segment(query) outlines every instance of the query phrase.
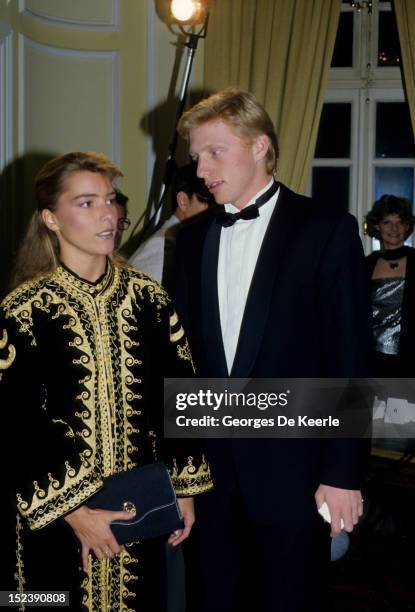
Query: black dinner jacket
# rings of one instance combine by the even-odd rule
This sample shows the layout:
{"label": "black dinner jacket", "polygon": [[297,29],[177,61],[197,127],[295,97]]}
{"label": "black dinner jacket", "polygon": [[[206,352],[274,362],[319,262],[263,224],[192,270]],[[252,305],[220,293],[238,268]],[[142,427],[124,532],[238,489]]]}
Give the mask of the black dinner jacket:
{"label": "black dinner jacket", "polygon": [[[300,377],[366,377],[370,342],[370,309],[363,251],[354,216],[337,211],[334,199],[331,208],[324,207],[309,198],[296,194],[281,184],[279,196],[262,244],[247,299],[232,371],[228,373],[221,333],[217,286],[217,266],[221,228],[212,217],[179,232],[176,251],[177,290],[176,305],[188,335],[198,374],[203,377],[251,377],[255,378]],[[225,459],[232,461],[253,512],[266,505],[275,515],[276,507],[275,481],[290,490],[303,491],[303,503],[320,482],[346,488],[360,488],[363,476],[363,446],[359,441],[337,440],[233,440],[227,458],[218,451],[217,476],[221,482]],[[255,481],[255,502],[251,490]],[[215,449],[211,460],[215,463]]]}

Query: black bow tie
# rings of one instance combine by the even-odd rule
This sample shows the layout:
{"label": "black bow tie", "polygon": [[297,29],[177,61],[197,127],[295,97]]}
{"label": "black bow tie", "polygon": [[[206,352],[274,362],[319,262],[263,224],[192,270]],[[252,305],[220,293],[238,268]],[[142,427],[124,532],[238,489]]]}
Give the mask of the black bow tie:
{"label": "black bow tie", "polygon": [[259,217],[259,207],[260,207],[270,200],[277,190],[278,188],[278,183],[274,181],[268,190],[261,195],[255,202],[237,213],[227,213],[221,206],[216,216],[216,222],[220,224],[223,227],[231,227],[238,219],[249,220]]}

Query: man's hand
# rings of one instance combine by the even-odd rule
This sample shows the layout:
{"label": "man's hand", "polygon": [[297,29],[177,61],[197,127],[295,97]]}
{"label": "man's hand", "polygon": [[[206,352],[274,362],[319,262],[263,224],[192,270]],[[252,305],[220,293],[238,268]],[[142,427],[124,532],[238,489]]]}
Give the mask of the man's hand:
{"label": "man's hand", "polygon": [[64,517],[65,521],[71,526],[82,546],[82,557],[83,569],[87,572],[88,562],[88,555],[91,549],[99,560],[107,557],[112,557],[123,550],[115,538],[110,527],[111,522],[115,520],[129,520],[135,515],[129,512],[119,511],[119,512],[97,509],[91,509],[84,505],[78,508]]}
{"label": "man's hand", "polygon": [[194,502],[192,497],[187,498],[178,498],[178,503],[183,516],[184,525],[184,529],[178,530],[171,534],[168,540],[168,543],[176,547],[179,544],[189,536],[192,527],[195,521]]}
{"label": "man's hand", "polygon": [[358,522],[359,518],[363,513],[363,499],[360,491],[354,490],[342,489],[322,484],[318,488],[315,494],[315,498],[318,510],[325,501],[330,511],[331,521],[331,537],[337,536],[341,530],[340,522],[342,518],[344,522],[344,529],[350,533]]}

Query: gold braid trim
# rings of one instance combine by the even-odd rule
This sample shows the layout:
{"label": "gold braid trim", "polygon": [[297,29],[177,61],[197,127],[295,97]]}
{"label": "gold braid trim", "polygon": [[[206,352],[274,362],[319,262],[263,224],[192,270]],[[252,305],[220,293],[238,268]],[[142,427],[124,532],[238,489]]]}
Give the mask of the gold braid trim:
{"label": "gold braid trim", "polygon": [[179,330],[177,332],[171,333],[170,334],[170,340],[173,344],[174,343],[178,341],[184,336],[184,331],[182,327],[180,326]]}
{"label": "gold braid trim", "polygon": [[59,277],[58,270],[55,275],[48,277],[49,285],[43,280],[36,283],[24,285],[24,292],[17,290],[3,303],[11,310],[6,314],[20,324],[19,332],[34,338],[32,331],[32,312],[36,309],[44,312],[53,318],[67,316],[68,320],[64,327],[71,330],[74,336],[69,345],[77,349],[79,357],[73,359],[73,363],[88,367],[89,373],[80,380],[80,394],[75,398],[83,403],[83,410],[75,413],[81,422],[81,429],[75,433],[84,439],[90,448],[82,451],[79,456],[81,464],[77,470],[72,467],[65,460],[65,474],[59,480],[50,473],[48,486],[40,485],[38,480],[33,482],[30,498],[26,499],[24,494],[18,493],[18,510],[27,520],[31,529],[39,529],[76,507],[103,486],[95,471],[96,427],[94,406],[95,400],[95,380],[101,381],[95,365],[93,349],[86,338],[85,329],[86,325],[82,318],[82,312],[87,313],[91,321],[95,322],[92,298],[74,290],[64,278],[60,287],[54,284]]}
{"label": "gold braid trim", "polygon": [[138,576],[132,573],[133,567],[129,567],[138,565],[138,559],[132,556],[128,550],[125,547],[119,556],[120,585],[119,598],[120,609],[124,612],[134,612],[135,608],[130,608],[130,603],[125,600],[129,598],[132,599],[136,597],[136,593],[129,588],[136,586],[132,584],[138,580]]}
{"label": "gold braid trim", "polygon": [[177,342],[184,336],[184,332],[183,328],[179,322],[178,315],[174,312],[170,317],[169,321],[170,325],[170,340],[173,344]]}
{"label": "gold braid trim", "polygon": [[[25,588],[24,565],[23,556],[23,546],[22,542],[21,537],[22,526],[19,514],[16,514],[16,569],[15,578],[17,581],[18,587],[17,591],[21,594],[24,592]],[[24,611],[26,609],[23,603],[19,608],[20,611]]]}
{"label": "gold braid trim", "polygon": [[121,552],[112,559],[106,558],[99,560],[91,554],[88,555],[88,566],[81,586],[82,592],[82,602],[84,609],[90,612],[109,612],[113,610],[118,610],[124,612],[133,612],[136,608],[129,605],[135,605],[134,601],[130,603],[127,599],[134,600],[137,594],[129,588],[134,588],[133,583],[138,580],[138,576],[133,573],[134,567],[138,565],[138,559],[132,556],[125,547]]}
{"label": "gold braid trim", "polygon": [[173,328],[178,322],[179,321],[178,316],[176,312],[174,312],[170,317],[170,327]]}
{"label": "gold braid trim", "polygon": [[178,496],[183,497],[192,496],[210,491],[213,487],[213,482],[211,477],[210,466],[206,461],[204,455],[202,455],[202,462],[198,469],[193,463],[195,459],[191,456],[189,456],[187,465],[179,472],[176,459],[173,460],[173,469],[171,474],[173,485]]}
{"label": "gold braid trim", "polygon": [[133,313],[133,303],[131,295],[127,294],[123,299],[117,312],[117,324],[120,337],[124,336],[124,340],[121,345],[119,359],[119,385],[121,392],[119,399],[119,410],[124,429],[122,461],[121,470],[130,470],[138,464],[131,458],[136,457],[139,450],[132,435],[140,433],[138,428],[133,427],[133,420],[141,415],[139,408],[142,397],[140,390],[142,379],[136,376],[137,366],[142,366],[142,361],[133,355],[140,343],[134,339],[134,333],[138,331],[137,321]]}
{"label": "gold braid trim", "polygon": [[[65,490],[57,497],[53,499],[45,500],[43,504],[38,503],[34,509],[32,505],[29,511],[29,504],[23,500],[20,494],[17,494],[18,508],[22,516],[26,519],[31,530],[39,529],[43,527],[67,513],[81,504],[90,497],[102,487],[103,483],[101,479],[90,481],[87,477],[83,481],[68,489],[66,481],[64,486]],[[35,494],[40,498],[43,494],[46,498],[46,492],[38,487]]]}

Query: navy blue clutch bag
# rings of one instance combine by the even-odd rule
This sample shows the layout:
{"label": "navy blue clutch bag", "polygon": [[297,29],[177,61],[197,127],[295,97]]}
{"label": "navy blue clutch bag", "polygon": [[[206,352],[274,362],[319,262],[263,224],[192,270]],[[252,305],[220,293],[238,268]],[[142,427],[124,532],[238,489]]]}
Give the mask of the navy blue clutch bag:
{"label": "navy blue clutch bag", "polygon": [[135,515],[129,521],[115,521],[111,523],[111,528],[119,544],[124,544],[152,538],[168,534],[183,528],[182,516],[168,470],[162,462],[158,462],[133,469],[129,471],[115,474],[105,479],[103,489],[87,501],[86,505],[91,508],[119,511],[135,511]]}

